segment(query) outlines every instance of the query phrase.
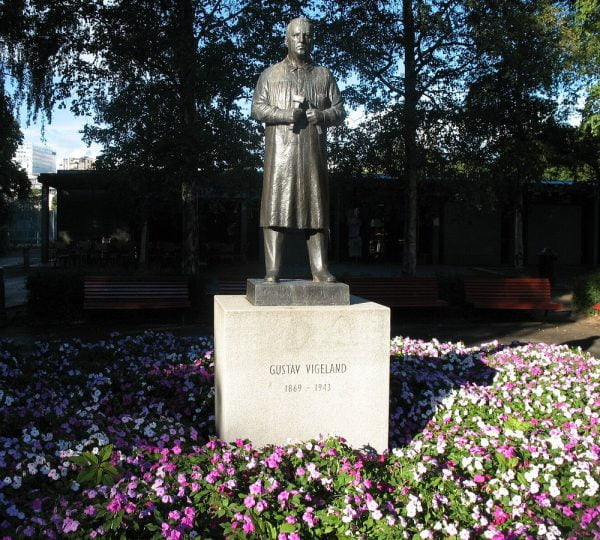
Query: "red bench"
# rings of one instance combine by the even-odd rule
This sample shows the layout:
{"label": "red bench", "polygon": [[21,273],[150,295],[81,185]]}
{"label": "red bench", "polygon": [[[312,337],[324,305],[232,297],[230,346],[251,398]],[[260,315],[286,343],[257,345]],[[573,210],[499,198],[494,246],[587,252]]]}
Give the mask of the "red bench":
{"label": "red bench", "polygon": [[563,305],[552,300],[549,280],[545,278],[464,278],[465,301],[478,308],[488,309],[560,311],[565,310]]}
{"label": "red bench", "polygon": [[189,298],[188,281],[187,276],[166,276],[146,277],[124,276],[86,276],[84,280],[84,310],[142,309],[190,308],[191,304]]}
{"label": "red bench", "polygon": [[449,305],[446,301],[439,299],[438,284],[436,278],[406,277],[348,277],[339,280],[348,284],[350,288],[350,294],[356,296],[391,307],[403,308],[418,307],[443,307]]}

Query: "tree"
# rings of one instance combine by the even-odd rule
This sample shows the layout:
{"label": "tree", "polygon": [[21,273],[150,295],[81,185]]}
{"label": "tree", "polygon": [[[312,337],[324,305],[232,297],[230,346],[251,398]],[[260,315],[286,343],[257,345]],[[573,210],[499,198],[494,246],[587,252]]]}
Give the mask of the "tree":
{"label": "tree", "polygon": [[566,64],[567,81],[570,87],[580,94],[582,91],[585,100],[582,112],[582,126],[590,129],[592,135],[600,137],[600,0],[574,0],[566,3],[563,19],[563,39],[562,43]]}
{"label": "tree", "polygon": [[[346,74],[353,72],[359,83],[345,95],[354,103],[362,103],[370,110],[402,111],[402,138],[404,163],[396,163],[396,169],[401,170],[406,184],[407,198],[406,202],[404,272],[412,275],[416,272],[417,241],[418,182],[424,172],[418,168],[423,147],[418,138],[423,131],[424,109],[450,109],[460,96],[462,85],[472,61],[468,36],[461,2],[450,0],[403,0],[399,2],[348,1],[334,3],[328,15],[333,20],[329,30],[339,38],[332,41],[329,53],[337,59],[334,67]],[[401,109],[391,107],[394,103],[401,104]]]}
{"label": "tree", "polygon": [[61,81],[62,87],[78,89],[73,108],[78,113],[93,112],[95,123],[85,129],[86,140],[100,142],[104,149],[100,165],[113,168],[144,170],[149,178],[161,178],[165,185],[153,194],[147,189],[158,184],[152,180],[141,191],[149,195],[141,201],[141,214],[147,214],[151,201],[179,189],[182,210],[183,270],[193,275],[199,268],[199,227],[197,193],[199,182],[227,169],[257,166],[259,161],[259,131],[244,112],[242,100],[249,95],[261,69],[281,57],[285,22],[299,12],[299,1],[284,6],[274,1],[215,0],[199,3],[189,0],[165,1],[146,1],[120,0],[99,7],[88,23],[93,39],[84,44],[79,68],[66,74]]}
{"label": "tree", "polygon": [[546,164],[542,139],[546,127],[554,121],[557,105],[555,98],[557,90],[556,82],[560,71],[559,41],[560,37],[556,11],[550,3],[543,0],[494,0],[487,2],[472,0],[467,3],[468,13],[478,60],[477,70],[472,72],[464,107],[463,137],[470,141],[471,155],[465,160],[477,163],[494,180],[498,197],[512,210],[513,236],[513,262],[516,267],[523,266],[524,260],[522,213],[524,188],[527,183],[541,178]]}

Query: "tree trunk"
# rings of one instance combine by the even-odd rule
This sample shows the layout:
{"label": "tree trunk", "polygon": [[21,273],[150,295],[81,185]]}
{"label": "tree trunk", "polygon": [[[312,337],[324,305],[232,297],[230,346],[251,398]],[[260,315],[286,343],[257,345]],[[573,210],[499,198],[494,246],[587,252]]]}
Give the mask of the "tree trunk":
{"label": "tree trunk", "polygon": [[174,50],[174,59],[178,76],[180,89],[180,110],[182,126],[182,141],[187,147],[181,167],[182,233],[182,270],[184,274],[193,275],[198,274],[200,266],[199,255],[199,220],[197,199],[198,159],[197,130],[198,122],[195,98],[196,55],[197,51],[196,40],[194,29],[194,6],[191,0],[177,0],[176,7],[177,26],[180,38]]}
{"label": "tree trunk", "polygon": [[403,272],[408,275],[415,275],[417,260],[417,209],[418,205],[417,188],[417,145],[416,141],[417,133],[417,105],[418,101],[416,87],[415,46],[415,31],[412,0],[402,0],[404,26],[404,61],[405,65],[404,80],[405,89],[404,104],[404,115],[405,173],[407,194],[406,203],[405,234],[405,244],[403,258]]}

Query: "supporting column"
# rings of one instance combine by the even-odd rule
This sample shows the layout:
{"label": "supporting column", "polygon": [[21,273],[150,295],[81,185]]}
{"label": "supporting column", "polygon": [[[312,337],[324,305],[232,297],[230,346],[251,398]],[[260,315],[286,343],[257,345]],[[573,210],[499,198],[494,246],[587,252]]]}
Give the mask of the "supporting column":
{"label": "supporting column", "polygon": [[247,214],[247,201],[241,201],[240,206],[240,260],[245,263],[247,259],[247,245],[248,247],[247,238],[248,231]]}
{"label": "supporting column", "polygon": [[49,192],[50,186],[47,184],[42,184],[41,216],[41,263],[46,265],[49,261]]}

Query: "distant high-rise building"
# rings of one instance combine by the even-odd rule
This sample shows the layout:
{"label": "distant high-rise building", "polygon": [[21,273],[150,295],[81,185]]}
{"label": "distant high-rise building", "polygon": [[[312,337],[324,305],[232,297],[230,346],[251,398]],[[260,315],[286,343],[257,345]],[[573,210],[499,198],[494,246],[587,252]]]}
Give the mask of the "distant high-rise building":
{"label": "distant high-rise building", "polygon": [[77,158],[63,158],[59,166],[59,169],[64,170],[89,170],[93,168],[95,162],[95,158],[87,156]]}
{"label": "distant high-rise building", "polygon": [[31,181],[33,187],[39,187],[37,180],[38,175],[44,173],[56,173],[57,169],[56,164],[56,152],[47,147],[30,143],[25,143],[18,146],[14,159],[26,172]]}

